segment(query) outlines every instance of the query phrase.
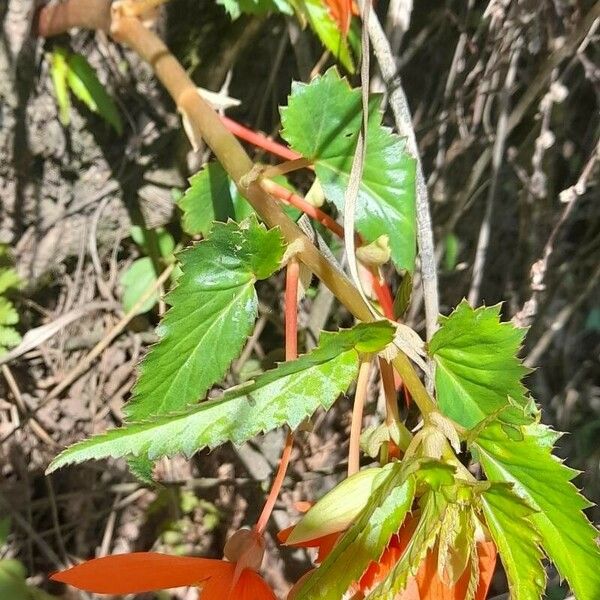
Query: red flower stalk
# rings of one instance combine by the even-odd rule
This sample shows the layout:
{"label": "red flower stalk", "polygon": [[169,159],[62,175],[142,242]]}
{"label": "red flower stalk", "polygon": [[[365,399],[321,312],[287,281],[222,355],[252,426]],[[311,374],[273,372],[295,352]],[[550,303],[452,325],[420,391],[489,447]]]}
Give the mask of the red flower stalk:
{"label": "red flower stalk", "polygon": [[202,600],[277,600],[271,588],[258,573],[264,551],[264,540],[253,531],[240,530],[226,543],[225,554],[232,560],[224,560],[189,557],[179,557],[150,552],[142,552],[110,556],[90,560],[52,575],[51,580],[66,583],[84,591],[102,594],[121,594],[140,593],[182,586],[196,586],[202,589]]}

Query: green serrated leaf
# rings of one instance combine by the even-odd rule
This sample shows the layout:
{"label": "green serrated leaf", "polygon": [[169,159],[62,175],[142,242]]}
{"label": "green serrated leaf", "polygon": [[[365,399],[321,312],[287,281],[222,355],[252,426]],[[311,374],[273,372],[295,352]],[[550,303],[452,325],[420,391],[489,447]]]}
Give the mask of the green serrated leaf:
{"label": "green serrated leaf", "polygon": [[369,501],[376,477],[382,472],[382,468],[370,468],[361,471],[342,481],[326,494],[300,519],[291,532],[286,542],[287,544],[294,545],[337,532],[345,530],[365,507]]}
{"label": "green serrated leaf", "polygon": [[4,297],[0,297],[0,325],[13,325],[18,323],[19,318],[18,314],[13,304],[8,299]]}
{"label": "green serrated leaf", "polygon": [[415,575],[430,549],[434,546],[440,530],[442,517],[447,507],[448,503],[443,494],[431,490],[422,498],[422,509],[418,524],[405,549],[400,559],[390,571],[386,578],[367,595],[366,600],[394,600],[399,592],[405,589],[409,578]]}
{"label": "green serrated leaf", "polygon": [[220,164],[214,161],[208,163],[197,173],[189,179],[190,186],[177,202],[183,213],[182,224],[183,229],[190,235],[208,235],[214,221],[226,221],[230,218],[238,221],[254,213],[251,205],[240,195],[226,172]]}
{"label": "green serrated leaf", "polygon": [[21,343],[22,339],[21,335],[16,330],[11,327],[0,326],[0,355],[5,353],[8,349],[16,346]]}
{"label": "green serrated leaf", "polygon": [[[361,89],[351,89],[347,81],[333,67],[309,84],[294,82],[287,108],[282,109],[282,135],[295,150],[314,162],[317,175],[327,198],[342,210],[353,158],[362,121]],[[367,243],[372,242],[383,234],[389,235],[393,263],[399,268],[413,271],[416,247],[415,183],[415,161],[406,153],[404,141],[381,124],[382,115],[379,109],[380,97],[374,97],[370,103],[370,109],[366,156],[356,211],[356,227]]]}
{"label": "green serrated leaf", "polygon": [[239,225],[233,222],[215,225],[207,239],[185,250],[178,255],[183,271],[176,288],[164,298],[171,306],[158,328],[159,341],[150,351],[140,366],[140,376],[133,390],[133,397],[124,409],[130,421],[139,421],[154,415],[170,413],[183,409],[204,396],[209,388],[221,379],[232,361],[238,354],[251,330],[257,314],[257,298],[254,285],[257,280],[269,277],[278,267],[284,251],[283,241],[278,230],[267,230],[252,217]]}
{"label": "green serrated leaf", "polygon": [[[153,263],[150,257],[144,257],[134,261],[129,268],[124,271],[120,278],[120,282],[123,289],[122,302],[125,312],[129,312],[144,293],[157,279]],[[159,294],[157,290],[153,295],[148,298],[141,307],[137,310],[136,314],[142,314],[152,309],[159,300]]]}
{"label": "green serrated leaf", "polygon": [[503,421],[522,424],[532,420],[523,413],[531,404],[521,379],[531,371],[523,365],[517,356],[526,331],[508,323],[500,323],[500,305],[472,309],[464,299],[450,316],[441,318],[441,326],[429,343],[429,352],[436,362],[436,389],[438,403],[444,414],[464,427],[471,428],[491,414],[508,407],[512,401],[516,410],[505,411],[499,416]]}
{"label": "green serrated leaf", "polygon": [[120,136],[123,128],[120,115],[116,105],[108,93],[103,85],[98,79],[94,70],[83,56],[79,54],[73,53],[68,56],[67,61],[68,68],[67,75],[67,82],[70,88],[77,98],[83,102],[91,111],[98,114],[115,129]]}
{"label": "green serrated leaf", "polygon": [[60,48],[56,48],[52,53],[51,58],[51,76],[59,112],[59,119],[62,125],[66,127],[70,122],[71,103],[68,88],[67,78],[69,69],[67,64],[66,51]]}
{"label": "green serrated leaf", "polygon": [[301,15],[310,25],[323,44],[343,66],[352,75],[355,71],[355,66],[349,39],[342,34],[338,24],[332,16],[330,11],[326,3],[320,0],[295,0],[294,4]]}
{"label": "green serrated leaf", "polygon": [[513,600],[539,600],[545,591],[546,583],[546,574],[542,563],[543,553],[540,546],[541,539],[530,518],[535,511],[525,502],[514,494],[509,484],[496,484],[482,493],[481,500],[486,522],[493,540],[497,547],[508,579],[511,598]]}
{"label": "green serrated leaf", "polygon": [[127,465],[134,476],[142,483],[146,485],[155,485],[153,474],[155,463],[154,461],[150,460],[145,456],[129,456],[127,459]]}
{"label": "green serrated leaf", "polygon": [[520,441],[511,439],[499,423],[492,423],[481,432],[474,445],[477,457],[485,471],[488,479],[495,482],[509,482],[514,484],[514,492],[536,511],[529,518],[539,533],[544,550],[556,566],[559,572],[568,582],[578,600],[595,600],[600,597],[600,552],[597,545],[598,532],[587,519],[582,511],[590,505],[570,481],[578,474],[551,455],[552,445],[559,435],[539,423],[521,427],[523,437]]}
{"label": "green serrated leaf", "polygon": [[5,292],[11,288],[17,288],[20,286],[21,282],[20,278],[18,274],[14,269],[10,268],[6,268],[0,267],[0,294]]}
{"label": "green serrated leaf", "polygon": [[31,598],[26,583],[26,570],[22,563],[16,560],[8,559],[0,560],[0,598],[14,600],[30,600]]}
{"label": "green serrated leaf", "polygon": [[411,508],[415,492],[415,484],[414,477],[406,477],[402,464],[396,463],[389,468],[388,472],[374,491],[356,521],[336,544],[333,550],[319,567],[306,581],[297,594],[297,600],[306,600],[318,597],[322,600],[337,600],[342,597],[350,585],[359,580],[371,562],[378,560],[388,544],[390,539],[399,529]]}
{"label": "green serrated leaf", "polygon": [[347,389],[356,376],[359,360],[357,345],[367,337],[367,330],[371,331],[371,340],[380,339],[380,349],[392,340],[394,327],[387,324],[386,330],[378,324],[359,324],[352,329],[323,335],[319,347],[296,360],[283,363],[276,368],[261,375],[254,382],[232,389],[216,399],[206,401],[184,412],[154,418],[96,436],[72,446],[59,455],[48,468],[49,473],[67,464],[108,457],[144,456],[151,460],[164,456],[182,454],[188,457],[204,447],[212,448],[227,441],[240,444],[261,433],[286,424],[293,429],[318,408],[329,409],[338,396]]}
{"label": "green serrated leaf", "polygon": [[0,355],[5,354],[8,349],[18,345],[22,339],[20,334],[11,326],[19,323],[19,316],[13,304],[6,298],[0,296]]}

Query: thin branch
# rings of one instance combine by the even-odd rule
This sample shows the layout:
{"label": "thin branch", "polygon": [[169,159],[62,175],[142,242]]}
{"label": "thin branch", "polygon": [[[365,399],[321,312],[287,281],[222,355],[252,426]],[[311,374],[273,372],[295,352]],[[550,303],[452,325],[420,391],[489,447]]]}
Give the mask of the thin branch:
{"label": "thin branch", "polygon": [[368,389],[368,385],[372,362],[371,356],[365,356],[361,361],[356,388],[352,414],[348,461],[348,475],[349,477],[359,471],[360,463],[360,435],[362,427],[362,417]]}
{"label": "thin branch", "polygon": [[492,219],[501,166],[503,161],[508,131],[509,106],[511,90],[516,77],[518,59],[520,55],[520,45],[518,41],[513,52],[507,72],[501,96],[501,111],[498,121],[495,141],[492,154],[492,165],[493,171],[491,184],[488,193],[484,217],[480,229],[474,259],[472,281],[467,301],[474,307],[480,300],[480,291],[491,233]]}
{"label": "thin branch", "polygon": [[437,272],[427,186],[425,180],[408,101],[401,83],[392,51],[377,15],[373,13],[369,19],[368,30],[372,46],[384,80],[389,91],[389,101],[399,134],[406,137],[408,151],[416,159],[416,188],[417,234],[425,309],[425,318],[427,339],[430,339],[436,330],[439,311]]}
{"label": "thin branch", "polygon": [[[293,257],[287,267],[284,305],[285,323],[285,357],[287,361],[296,359],[298,354],[298,297],[300,270],[299,262]],[[255,527],[256,531],[260,534],[264,532],[282,487],[290,460],[294,441],[294,431],[288,431],[276,475],[264,506]]]}
{"label": "thin branch", "polygon": [[537,366],[541,357],[548,348],[558,333],[563,329],[579,306],[595,291],[600,283],[600,263],[591,276],[586,286],[577,296],[574,301],[567,305],[553,318],[552,322],[529,353],[524,362],[525,366],[532,367]]}

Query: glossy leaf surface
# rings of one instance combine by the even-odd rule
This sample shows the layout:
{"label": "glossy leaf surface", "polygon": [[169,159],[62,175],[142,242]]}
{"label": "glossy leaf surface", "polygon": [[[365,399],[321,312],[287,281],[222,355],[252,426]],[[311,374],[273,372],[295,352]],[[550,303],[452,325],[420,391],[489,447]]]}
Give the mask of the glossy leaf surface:
{"label": "glossy leaf surface", "polygon": [[[314,162],[316,172],[327,199],[335,203],[338,208],[342,209],[362,117],[361,93],[359,89],[351,89],[347,81],[340,77],[336,69],[332,68],[308,84],[294,82],[287,108],[282,109],[283,136],[294,150]],[[385,233],[389,236],[393,262],[397,267],[413,271],[416,247],[415,183],[415,162],[406,154],[404,141],[381,124],[382,115],[379,109],[380,97],[374,97],[370,104],[370,110],[366,157],[356,210],[356,228],[367,242],[372,242]]]}
{"label": "glossy leaf surface", "polygon": [[68,464],[107,457],[144,456],[151,460],[163,456],[182,454],[188,457],[204,447],[212,448],[227,441],[240,444],[261,433],[286,424],[293,429],[320,407],[328,409],[340,394],[345,391],[356,377],[360,352],[371,352],[383,348],[393,338],[393,328],[385,322],[364,324],[336,333],[324,333],[320,344],[316,349],[294,361],[283,363],[276,368],[261,375],[254,381],[234,389],[213,400],[208,400],[182,413],[149,419],[96,436],[72,446],[60,454],[50,465],[49,472]]}
{"label": "glossy leaf surface", "polygon": [[255,321],[257,310],[257,299],[254,285],[257,280],[268,277],[278,268],[285,247],[277,230],[268,231],[252,217],[239,225],[233,222],[215,225],[209,238],[185,250],[178,255],[183,271],[176,288],[165,297],[170,307],[157,330],[160,340],[150,351],[141,364],[139,378],[134,388],[132,400],[124,407],[129,421],[138,421],[152,416],[179,411],[205,396],[208,389],[223,377],[232,360],[238,355]]}
{"label": "glossy leaf surface", "polygon": [[465,427],[472,427],[487,417],[502,409],[507,409],[501,418],[510,422],[528,422],[526,415],[530,401],[521,380],[529,371],[521,362],[517,356],[526,331],[515,327],[510,323],[500,323],[500,305],[473,309],[463,300],[449,317],[442,317],[441,326],[429,343],[429,352],[436,362],[436,389],[438,402],[444,414]]}
{"label": "glossy leaf surface", "polygon": [[524,500],[536,511],[529,518],[539,533],[544,550],[556,566],[559,572],[568,582],[578,600],[594,600],[600,597],[600,553],[596,542],[598,532],[587,519],[582,511],[590,505],[571,482],[578,473],[562,464],[551,452],[558,435],[539,423],[521,427],[522,439],[513,439],[501,424],[496,422],[489,425],[481,432],[475,443],[476,454],[488,478],[492,481],[513,483],[515,493]]}
{"label": "glossy leaf surface", "polygon": [[500,552],[501,559],[508,579],[511,598],[515,600],[538,600],[544,592],[546,585],[546,575],[542,563],[543,553],[540,547],[541,539],[530,519],[534,511],[524,501],[514,494],[508,485],[497,484],[482,494],[482,505],[488,527],[494,541]]}

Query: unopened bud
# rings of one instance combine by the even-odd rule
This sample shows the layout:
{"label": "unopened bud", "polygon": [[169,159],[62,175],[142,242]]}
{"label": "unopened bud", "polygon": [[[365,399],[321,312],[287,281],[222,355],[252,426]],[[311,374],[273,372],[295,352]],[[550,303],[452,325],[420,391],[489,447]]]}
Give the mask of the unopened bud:
{"label": "unopened bud", "polygon": [[364,265],[377,267],[382,265],[389,261],[391,257],[391,250],[388,235],[382,235],[368,245],[362,246],[357,249],[356,254],[357,257]]}
{"label": "unopened bud", "polygon": [[229,561],[237,563],[243,563],[244,567],[258,572],[261,566],[265,550],[265,544],[262,535],[253,530],[247,529],[240,529],[233,534],[227,541],[224,548],[224,555]]}

